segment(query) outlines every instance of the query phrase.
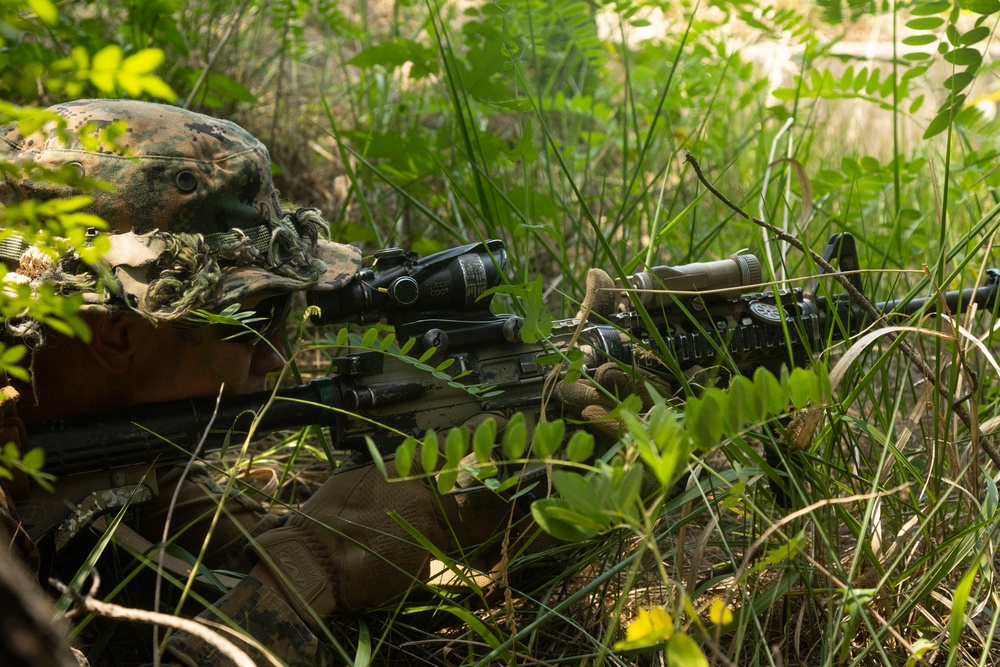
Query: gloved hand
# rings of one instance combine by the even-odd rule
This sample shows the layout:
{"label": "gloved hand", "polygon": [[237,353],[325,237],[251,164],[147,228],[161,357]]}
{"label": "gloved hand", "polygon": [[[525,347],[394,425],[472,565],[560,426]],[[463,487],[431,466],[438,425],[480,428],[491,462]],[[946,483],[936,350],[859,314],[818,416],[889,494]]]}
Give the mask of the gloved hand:
{"label": "gloved hand", "polygon": [[617,308],[617,293],[615,284],[611,277],[604,270],[597,268],[588,269],[585,286],[586,288],[585,297],[577,314],[577,318],[593,323],[598,323],[614,314]]}
{"label": "gloved hand", "polygon": [[636,395],[641,399],[643,410],[649,409],[653,404],[652,398],[644,382],[637,382],[633,376],[621,368],[614,362],[608,362],[598,367],[593,374],[593,380],[582,379],[569,383],[559,382],[553,393],[563,403],[565,414],[571,418],[583,420],[588,428],[595,436],[604,441],[615,442],[620,436],[620,425],[617,420],[609,419],[609,412],[617,406],[620,401],[630,395]]}
{"label": "gloved hand", "polygon": [[[511,506],[493,493],[480,493],[463,496],[439,495],[427,480],[389,481],[374,464],[339,470],[281,527],[258,536],[255,545],[261,559],[300,616],[314,626],[336,614],[351,613],[380,606],[406,591],[418,579],[427,579],[431,554],[398,522],[388,514],[390,510],[437,547],[446,552],[469,549],[488,540],[498,530],[506,525]],[[398,477],[393,461],[385,461],[390,479]]]}
{"label": "gloved hand", "polygon": [[[604,439],[617,440],[619,425],[615,422],[607,420],[609,411],[618,404],[618,400],[632,393],[638,387],[645,392],[644,402],[650,398],[641,383],[636,383],[612,361],[599,367],[593,375],[593,381],[584,380],[568,383],[559,382],[554,391],[555,396],[563,403],[568,417],[585,420],[595,435]],[[575,317],[590,323],[597,323],[611,316],[617,308],[617,294],[614,281],[603,269],[592,268],[587,272],[585,297]]]}

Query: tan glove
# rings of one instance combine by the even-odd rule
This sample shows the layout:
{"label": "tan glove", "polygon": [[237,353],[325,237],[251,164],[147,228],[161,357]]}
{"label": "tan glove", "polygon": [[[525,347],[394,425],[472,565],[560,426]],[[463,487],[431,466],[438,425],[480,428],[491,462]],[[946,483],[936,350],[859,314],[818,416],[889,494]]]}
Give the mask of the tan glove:
{"label": "tan glove", "polygon": [[[416,580],[427,579],[431,555],[388,511],[393,511],[422,536],[447,553],[459,547],[472,550],[506,524],[509,505],[495,494],[475,494],[475,501],[440,495],[423,479],[389,482],[377,467],[370,464],[335,472],[284,526],[262,534],[255,543],[263,565],[269,569],[299,615],[314,626],[336,614],[352,613],[381,606],[411,588]],[[385,461],[390,478],[397,477],[395,466],[391,460]]]}
{"label": "tan glove", "polygon": [[587,273],[585,297],[577,314],[577,318],[593,323],[598,323],[614,314],[617,308],[618,291],[614,281],[604,270],[597,268],[590,268]]}

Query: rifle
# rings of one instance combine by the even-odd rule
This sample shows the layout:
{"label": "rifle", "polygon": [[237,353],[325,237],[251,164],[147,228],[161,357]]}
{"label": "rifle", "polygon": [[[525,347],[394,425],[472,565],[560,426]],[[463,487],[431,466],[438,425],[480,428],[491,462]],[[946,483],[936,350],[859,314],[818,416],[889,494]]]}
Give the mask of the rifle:
{"label": "rifle", "polygon": [[[361,270],[349,285],[335,292],[308,294],[315,324],[386,322],[394,328],[395,344],[368,341],[363,350],[333,359],[332,375],[292,388],[213,400],[195,399],[138,407],[130,413],[89,416],[29,425],[28,443],[45,451],[45,471],[60,478],[58,495],[36,492],[18,509],[30,535],[36,538],[55,531],[57,548],[78,532],[94,513],[155,496],[157,491],[150,467],[185,461],[213,423],[210,446],[219,447],[225,437],[246,434],[256,418],[255,434],[312,425],[326,427],[338,449],[367,451],[369,439],[388,452],[407,435],[421,437],[429,429],[446,430],[486,411],[506,415],[522,411],[530,421],[539,419],[544,382],[551,370],[551,360],[569,352],[571,340],[582,353],[585,372],[611,360],[680,378],[690,367],[727,367],[725,372],[751,375],[758,366],[777,372],[782,365],[806,365],[813,354],[871,324],[845,295],[819,296],[816,278],[803,287],[759,292],[762,266],[755,255],[743,251],[721,260],[655,268],[631,275],[616,297],[616,311],[593,323],[572,318],[556,321],[548,338],[532,344],[523,341],[521,316],[492,313],[492,289],[501,284],[506,257],[502,241],[492,240],[446,250],[423,258],[395,247],[375,253],[373,266]],[[975,305],[989,310],[996,307],[1000,270],[990,269],[984,285],[931,297],[878,303],[878,313],[907,316],[944,307],[957,314]],[[836,260],[856,287],[861,288],[854,237],[845,233],[832,236],[823,256]],[[338,342],[360,341],[342,334]]]}

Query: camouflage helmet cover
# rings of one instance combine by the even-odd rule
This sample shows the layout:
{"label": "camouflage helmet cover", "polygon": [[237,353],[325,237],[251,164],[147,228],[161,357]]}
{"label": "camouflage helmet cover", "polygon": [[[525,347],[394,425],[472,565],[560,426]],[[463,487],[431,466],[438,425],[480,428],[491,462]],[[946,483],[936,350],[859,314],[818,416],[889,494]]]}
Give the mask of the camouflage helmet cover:
{"label": "camouflage helmet cover", "polygon": [[[88,302],[115,309],[126,307],[155,320],[174,320],[199,307],[215,311],[252,295],[290,292],[305,289],[331,290],[345,285],[358,271],[361,253],[355,248],[321,239],[327,225],[316,209],[282,210],[270,173],[270,157],[264,145],[236,124],[167,105],[123,100],[79,100],[50,108],[66,120],[71,139],[65,141],[48,126],[25,137],[15,125],[0,128],[0,161],[53,169],[71,163],[85,176],[112,184],[112,191],[87,191],[94,201],[87,210],[102,217],[109,224],[111,251],[102,258],[117,280],[111,291],[122,295],[122,300],[94,288],[94,275],[81,276],[79,290]],[[0,203],[69,196],[78,193],[67,186],[21,177],[6,176],[0,184]],[[85,145],[77,133],[86,127],[99,129],[123,120],[127,128],[114,147]],[[5,258],[16,263],[27,247],[8,248]],[[66,266],[58,266],[61,286],[66,284]]]}

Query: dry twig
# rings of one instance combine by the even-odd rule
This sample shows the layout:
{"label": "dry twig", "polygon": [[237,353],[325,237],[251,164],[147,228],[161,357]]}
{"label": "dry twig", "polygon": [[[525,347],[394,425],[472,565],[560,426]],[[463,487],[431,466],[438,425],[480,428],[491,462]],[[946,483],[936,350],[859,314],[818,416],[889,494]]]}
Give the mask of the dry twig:
{"label": "dry twig", "polygon": [[195,621],[162,613],[125,607],[95,599],[92,595],[97,582],[88,595],[82,595],[59,581],[53,579],[49,581],[61,594],[71,596],[78,608],[88,613],[107,618],[153,624],[186,632],[215,647],[238,667],[255,667],[253,660],[241,649],[217,632]]}

